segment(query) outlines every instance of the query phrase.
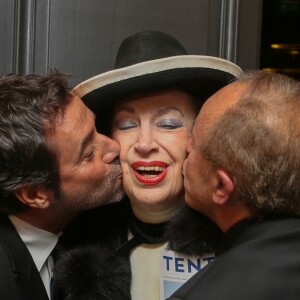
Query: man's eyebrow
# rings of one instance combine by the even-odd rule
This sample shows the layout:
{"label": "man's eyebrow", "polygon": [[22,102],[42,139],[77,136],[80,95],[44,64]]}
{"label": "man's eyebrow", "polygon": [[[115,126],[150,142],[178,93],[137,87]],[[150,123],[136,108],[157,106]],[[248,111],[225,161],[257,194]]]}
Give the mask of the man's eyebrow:
{"label": "man's eyebrow", "polygon": [[84,138],[81,143],[80,148],[80,149],[77,161],[79,162],[80,161],[87,146],[92,141],[94,137],[95,131],[95,129],[94,129],[90,131]]}
{"label": "man's eyebrow", "polygon": [[[89,143],[93,140],[95,132],[95,128],[93,126],[93,129],[85,136],[81,142],[80,149],[77,161],[79,162],[81,159],[86,148]],[[96,115],[94,113],[93,116],[94,114],[94,119],[96,119]]]}

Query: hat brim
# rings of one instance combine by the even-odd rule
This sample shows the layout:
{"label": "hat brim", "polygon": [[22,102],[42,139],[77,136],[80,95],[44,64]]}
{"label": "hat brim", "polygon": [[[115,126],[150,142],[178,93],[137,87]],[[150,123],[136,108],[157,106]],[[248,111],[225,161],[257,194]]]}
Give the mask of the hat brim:
{"label": "hat brim", "polygon": [[73,90],[97,116],[102,115],[106,108],[112,107],[117,101],[122,99],[140,94],[172,87],[181,87],[196,96],[198,100],[203,102],[215,92],[229,83],[241,74],[242,70],[235,64],[227,60],[210,56],[188,55],[181,55],[148,61],[122,68],[113,70],[93,77],[77,85]]}

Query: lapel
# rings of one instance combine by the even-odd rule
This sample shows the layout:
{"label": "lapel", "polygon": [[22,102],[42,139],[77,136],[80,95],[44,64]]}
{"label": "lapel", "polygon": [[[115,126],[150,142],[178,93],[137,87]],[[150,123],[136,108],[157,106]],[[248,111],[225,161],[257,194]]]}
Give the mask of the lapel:
{"label": "lapel", "polygon": [[49,300],[48,296],[41,278],[39,273],[30,254],[30,253],[7,216],[3,214],[0,214],[0,242],[7,254],[9,258],[11,265],[12,269],[16,276],[15,275],[16,284],[18,287],[20,295],[25,299],[31,300],[35,299],[44,300]]}

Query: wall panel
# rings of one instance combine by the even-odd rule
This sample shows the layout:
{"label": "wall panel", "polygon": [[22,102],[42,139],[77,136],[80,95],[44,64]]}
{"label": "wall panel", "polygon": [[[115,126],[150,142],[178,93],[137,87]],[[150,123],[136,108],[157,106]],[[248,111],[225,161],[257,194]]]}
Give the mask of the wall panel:
{"label": "wall panel", "polygon": [[72,74],[72,81],[73,85],[89,77],[111,69],[120,43],[125,37],[141,30],[160,30],[171,34],[178,38],[191,54],[199,54],[219,56],[237,62],[243,68],[252,68],[256,66],[257,62],[260,33],[260,0],[125,0],[0,0],[0,72],[47,73],[52,69],[56,68]]}

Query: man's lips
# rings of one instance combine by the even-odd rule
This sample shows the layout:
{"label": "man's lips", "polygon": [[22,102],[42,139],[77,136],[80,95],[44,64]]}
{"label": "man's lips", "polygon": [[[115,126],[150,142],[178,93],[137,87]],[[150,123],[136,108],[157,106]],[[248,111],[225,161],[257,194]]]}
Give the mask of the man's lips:
{"label": "man's lips", "polygon": [[169,165],[164,162],[160,161],[153,161],[149,162],[140,161],[133,163],[131,166],[136,177],[141,183],[150,185],[154,185],[159,183],[164,179],[168,172],[168,167]]}

